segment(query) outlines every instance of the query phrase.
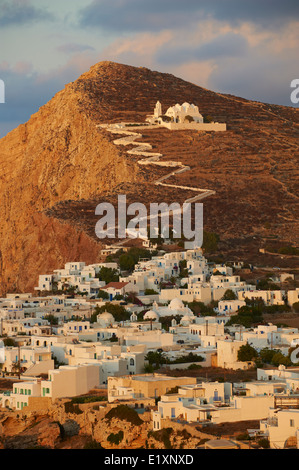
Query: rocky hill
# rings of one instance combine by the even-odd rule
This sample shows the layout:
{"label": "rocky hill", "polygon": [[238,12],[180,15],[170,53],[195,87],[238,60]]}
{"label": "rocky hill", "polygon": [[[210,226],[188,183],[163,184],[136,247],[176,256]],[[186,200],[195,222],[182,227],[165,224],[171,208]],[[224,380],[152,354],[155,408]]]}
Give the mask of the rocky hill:
{"label": "rocky hill", "polygon": [[198,106],[202,115],[211,115],[215,121],[227,122],[227,133],[200,133],[196,131],[171,131],[164,129],[142,129],[142,141],[152,143],[153,151],[164,154],[162,159],[181,162],[192,170],[173,177],[172,182],[179,185],[201,187],[214,190],[216,194],[204,200],[204,222],[206,230],[217,232],[222,242],[222,250],[229,256],[250,254],[254,258],[267,239],[294,245],[298,244],[298,155],[299,113],[297,109],[254,102],[237,97],[215,93],[170,75],[139,68],[102,61],[57,94],[25,123],[0,140],[0,221],[0,295],[15,289],[25,291],[37,285],[38,275],[62,266],[67,261],[79,259],[88,263],[99,261],[100,244],[94,233],[96,218],[94,211],[98,201],[115,200],[117,194],[127,194],[129,200],[140,202],[182,202],[189,194],[152,184],[156,179],[170,171],[153,165],[140,166],[137,158],[126,153],[129,148],[113,145],[114,137],[96,125],[123,121],[144,122],[146,116],[152,113],[157,99],[162,103],[163,111],[176,103],[190,102]]}

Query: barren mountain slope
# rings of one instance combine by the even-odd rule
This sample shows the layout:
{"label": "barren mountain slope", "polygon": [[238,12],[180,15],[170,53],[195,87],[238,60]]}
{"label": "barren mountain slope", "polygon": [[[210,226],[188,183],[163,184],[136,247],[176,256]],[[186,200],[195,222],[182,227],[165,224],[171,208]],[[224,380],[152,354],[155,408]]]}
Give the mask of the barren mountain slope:
{"label": "barren mountain slope", "polygon": [[236,239],[245,241],[248,236],[276,236],[294,244],[298,243],[298,158],[299,112],[292,108],[257,103],[231,96],[218,94],[189,83],[170,75],[139,68],[104,61],[93,67],[76,81],[69,84],[25,123],[0,140],[0,219],[0,290],[2,294],[13,289],[28,290],[37,284],[38,274],[60,267],[67,261],[78,259],[88,262],[97,262],[100,246],[93,229],[95,222],[94,210],[96,203],[126,192],[132,201],[157,202],[161,200],[181,202],[191,195],[152,185],[155,180],[170,171],[153,166],[142,167],[137,164],[138,158],[126,154],[127,149],[113,145],[114,136],[96,127],[99,123],[126,121],[144,122],[146,115],[151,114],[157,100],[161,101],[164,113],[169,106],[187,101],[196,104],[204,115],[211,114],[216,121],[228,123],[228,131],[224,133],[172,132],[164,129],[142,130],[142,141],[152,143],[154,152],[163,153],[163,160],[175,160],[190,166],[192,170],[174,178],[173,182],[180,185],[202,187],[216,191],[216,195],[204,200],[205,228],[216,232],[233,247],[237,247]]}

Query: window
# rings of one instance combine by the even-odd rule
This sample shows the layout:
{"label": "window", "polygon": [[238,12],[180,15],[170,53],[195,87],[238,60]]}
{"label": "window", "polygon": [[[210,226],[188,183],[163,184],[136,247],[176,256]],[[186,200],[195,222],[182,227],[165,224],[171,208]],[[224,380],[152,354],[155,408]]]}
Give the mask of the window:
{"label": "window", "polygon": [[294,427],[295,425],[294,420],[292,419],[290,419],[290,427]]}

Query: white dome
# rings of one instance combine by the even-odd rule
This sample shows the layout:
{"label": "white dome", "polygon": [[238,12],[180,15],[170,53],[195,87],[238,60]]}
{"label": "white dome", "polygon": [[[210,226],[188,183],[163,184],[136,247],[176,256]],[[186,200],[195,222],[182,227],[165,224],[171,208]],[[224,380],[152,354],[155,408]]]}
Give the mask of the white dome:
{"label": "white dome", "polygon": [[108,312],[104,312],[101,314],[99,314],[97,318],[100,320],[105,321],[114,322],[114,318],[112,314]]}
{"label": "white dome", "polygon": [[152,310],[149,311],[145,314],[143,318],[146,319],[154,320],[158,320],[159,318],[158,314]]}
{"label": "white dome", "polygon": [[176,298],[172,300],[169,305],[169,309],[174,310],[182,309],[184,308],[184,304],[183,303],[180,299]]}
{"label": "white dome", "polygon": [[182,317],[181,321],[187,322],[191,322],[192,320],[192,318],[190,316],[186,315]]}
{"label": "white dome", "polygon": [[189,307],[185,307],[184,310],[185,316],[187,316],[193,318],[194,318],[194,314],[190,308]]}

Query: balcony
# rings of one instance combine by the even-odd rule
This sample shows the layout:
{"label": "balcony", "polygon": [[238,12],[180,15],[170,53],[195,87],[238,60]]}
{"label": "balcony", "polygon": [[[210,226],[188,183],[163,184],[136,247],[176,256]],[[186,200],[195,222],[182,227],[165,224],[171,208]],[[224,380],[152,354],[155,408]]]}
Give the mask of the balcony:
{"label": "balcony", "polygon": [[270,417],[272,418],[268,418],[266,421],[267,426],[278,427],[278,418],[276,417]]}

